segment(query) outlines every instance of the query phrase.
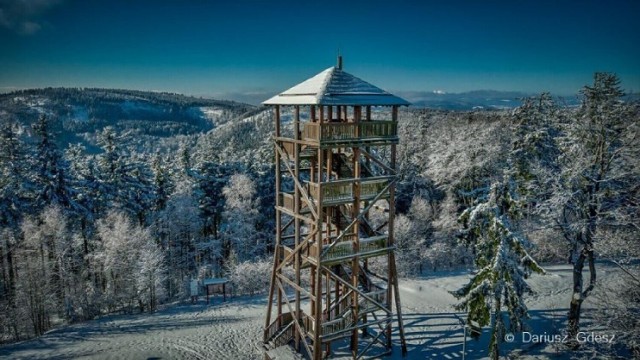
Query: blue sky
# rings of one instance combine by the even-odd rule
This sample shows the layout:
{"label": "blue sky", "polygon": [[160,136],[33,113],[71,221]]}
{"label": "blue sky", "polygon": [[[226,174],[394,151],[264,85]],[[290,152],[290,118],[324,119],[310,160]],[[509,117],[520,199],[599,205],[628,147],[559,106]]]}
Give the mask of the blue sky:
{"label": "blue sky", "polygon": [[640,91],[640,0],[593,1],[454,1],[254,1],[156,0],[152,1],[0,0],[0,90],[52,86],[82,86],[171,91],[187,94],[224,97],[266,96],[285,89],[335,64],[338,48],[344,57],[345,70],[390,91],[434,91],[458,92],[482,89],[534,92],[549,91],[562,95],[576,94],[581,86],[590,83],[595,70],[618,73],[626,90]]}

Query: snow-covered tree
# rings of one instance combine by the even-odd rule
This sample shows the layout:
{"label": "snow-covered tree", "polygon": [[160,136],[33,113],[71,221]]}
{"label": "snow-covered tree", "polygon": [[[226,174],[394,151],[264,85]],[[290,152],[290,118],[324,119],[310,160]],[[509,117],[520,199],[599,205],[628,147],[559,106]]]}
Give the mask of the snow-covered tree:
{"label": "snow-covered tree", "polygon": [[475,263],[478,270],[466,286],[453,293],[462,302],[457,305],[458,309],[468,311],[467,324],[483,326],[490,325],[492,329],[489,349],[491,358],[499,359],[499,345],[503,341],[507,329],[503,313],[504,309],[507,313],[510,332],[521,331],[528,316],[523,297],[531,289],[524,280],[532,272],[544,273],[543,271],[529,255],[526,249],[528,243],[516,230],[515,221],[519,215],[520,207],[518,196],[515,190],[516,185],[508,173],[502,179],[492,184],[487,199],[465,210],[460,217],[463,227],[461,234],[463,240],[475,249]]}
{"label": "snow-covered tree", "polygon": [[247,176],[243,174],[237,174],[230,177],[228,185],[223,188],[222,192],[226,201],[226,206],[223,215],[225,222],[223,238],[228,246],[235,251],[239,261],[244,262],[262,251],[263,244],[258,243],[256,235],[256,225],[258,218],[257,202],[255,198],[256,192],[255,183]]}
{"label": "snow-covered tree", "polygon": [[160,156],[156,156],[153,161],[152,168],[154,176],[153,187],[154,202],[153,211],[159,211],[165,208],[169,194],[171,193],[172,187],[169,171],[164,161]]}
{"label": "snow-covered tree", "polygon": [[166,272],[166,268],[164,260],[164,256],[160,248],[150,239],[146,239],[139,250],[139,257],[137,262],[136,277],[136,282],[138,301],[142,312],[145,308],[152,312],[156,310],[159,302],[164,296],[164,288]]}
{"label": "snow-covered tree", "polygon": [[67,221],[61,209],[57,206],[51,206],[44,209],[39,216],[25,218],[22,224],[22,235],[24,240],[18,251],[19,255],[17,267],[19,272],[16,301],[18,306],[23,308],[32,325],[33,332],[36,336],[40,335],[51,326],[51,318],[60,312],[68,319],[72,311],[71,296],[77,280],[73,271],[78,265],[78,258],[73,245],[72,238],[67,227]]}
{"label": "snow-covered tree", "polygon": [[35,158],[36,172],[34,181],[37,191],[35,202],[35,206],[39,209],[51,204],[58,205],[64,208],[70,208],[74,207],[72,203],[72,190],[69,186],[67,176],[67,165],[57,147],[52,137],[49,120],[46,115],[41,115],[38,121],[33,127],[36,135],[40,138],[37,147],[37,152]]}
{"label": "snow-covered tree", "polygon": [[[593,85],[583,87],[583,101],[573,120],[563,124],[564,136],[560,138],[561,152],[560,159],[562,170],[557,182],[553,197],[547,202],[546,207],[559,226],[570,248],[569,259],[574,269],[573,290],[568,319],[568,337],[574,339],[579,330],[579,323],[582,303],[590,295],[596,284],[596,271],[595,256],[598,234],[604,230],[626,229],[637,232],[638,203],[637,199],[640,168],[638,160],[640,118],[637,106],[620,101],[623,95],[618,77],[608,73],[595,73]],[[583,284],[583,273],[585,262],[589,266],[590,277],[588,287]]]}
{"label": "snow-covered tree", "polygon": [[100,202],[109,209],[115,208],[126,212],[138,220],[142,226],[146,223],[147,212],[152,208],[154,201],[152,179],[153,175],[144,160],[127,154],[121,149],[120,138],[113,127],[107,127],[98,135],[98,141],[104,151],[98,158],[99,171],[98,178],[102,186],[99,193]]}
{"label": "snow-covered tree", "polygon": [[31,202],[33,187],[28,177],[27,151],[24,144],[20,139],[18,125],[7,121],[2,123],[0,127],[0,225],[17,229],[21,220],[22,216],[30,211]]}
{"label": "snow-covered tree", "polygon": [[197,201],[193,195],[190,187],[186,184],[178,184],[174,193],[169,196],[165,208],[157,213],[152,227],[154,235],[158,238],[165,255],[167,264],[172,271],[167,277],[167,289],[169,297],[173,297],[180,293],[184,286],[184,282],[190,279],[194,274],[198,265],[196,260],[199,243],[203,241],[201,230],[203,226]]}
{"label": "snow-covered tree", "polygon": [[12,321],[17,318],[17,310],[15,306],[16,284],[16,250],[17,252],[19,226],[22,218],[31,211],[32,188],[28,176],[28,166],[26,160],[26,149],[20,138],[18,125],[5,120],[0,127],[0,269],[2,277],[0,279],[0,305],[4,309],[8,309],[7,318],[2,317],[16,340],[20,335],[17,322]]}
{"label": "snow-covered tree", "polygon": [[269,278],[264,275],[271,271],[272,263],[270,260],[262,260],[257,260],[245,261],[234,265],[230,270],[229,277],[233,286],[234,291],[238,294],[244,294],[253,295],[267,290],[269,286]]}
{"label": "snow-covered tree", "polygon": [[83,251],[86,256],[90,252],[90,240],[94,221],[101,207],[99,203],[102,185],[97,179],[92,160],[86,153],[86,148],[80,144],[71,144],[66,150],[64,156],[69,165],[69,181],[74,190],[72,193],[72,201],[77,205],[73,215],[80,228],[79,233],[82,239]]}
{"label": "snow-covered tree", "polygon": [[198,168],[195,174],[197,184],[194,193],[198,200],[203,221],[203,235],[208,236],[212,235],[215,239],[219,237],[219,230],[222,219],[222,214],[225,208],[225,198],[222,192],[223,188],[226,186],[229,179],[238,169],[228,164],[222,164],[215,162],[204,162]]}
{"label": "snow-covered tree", "polygon": [[425,234],[420,232],[416,222],[407,216],[401,214],[396,216],[394,224],[394,231],[396,251],[397,267],[399,273],[403,275],[414,275],[420,273],[422,266],[421,249],[424,242],[424,238]]}
{"label": "snow-covered tree", "polygon": [[162,264],[163,260],[160,251],[151,236],[149,230],[133,223],[124,213],[111,211],[104,219],[98,220],[97,233],[102,245],[96,255],[97,262],[103,269],[103,276],[106,282],[106,297],[108,301],[107,306],[112,310],[124,308],[129,310],[136,305],[152,310],[158,294],[162,292],[162,282],[164,271]]}

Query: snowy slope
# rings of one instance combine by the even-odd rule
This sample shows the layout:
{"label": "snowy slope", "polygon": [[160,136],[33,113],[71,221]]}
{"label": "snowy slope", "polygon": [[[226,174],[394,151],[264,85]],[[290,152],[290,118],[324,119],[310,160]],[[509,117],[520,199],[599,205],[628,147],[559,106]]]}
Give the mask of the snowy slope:
{"label": "snowy slope", "polygon": [[[197,304],[173,305],[152,315],[116,315],[51,331],[38,339],[0,347],[0,358],[23,359],[252,359],[262,358],[259,348],[266,305],[266,296],[236,298],[223,304],[217,297],[210,306],[201,301]],[[464,314],[453,310],[454,298],[448,292],[461,286],[470,276],[466,270],[432,275],[417,279],[405,279],[400,282],[404,321],[409,353],[405,359],[462,359],[462,352]],[[532,333],[561,333],[570,296],[571,272],[569,265],[547,266],[548,275],[532,277],[529,281],[537,293],[527,300],[531,316]],[[570,358],[556,354],[557,344],[530,344],[522,341],[522,334],[515,334],[515,341],[502,349],[512,352],[518,350],[521,359]],[[484,334],[478,341],[467,339],[467,359],[485,358],[488,335]],[[583,330],[599,329],[591,324],[595,299],[590,298],[584,305]],[[619,272],[616,268],[601,266],[599,276],[602,282],[617,281]],[[396,329],[394,339],[394,351],[390,359],[402,359]],[[335,352],[336,358],[350,358],[346,353]]]}

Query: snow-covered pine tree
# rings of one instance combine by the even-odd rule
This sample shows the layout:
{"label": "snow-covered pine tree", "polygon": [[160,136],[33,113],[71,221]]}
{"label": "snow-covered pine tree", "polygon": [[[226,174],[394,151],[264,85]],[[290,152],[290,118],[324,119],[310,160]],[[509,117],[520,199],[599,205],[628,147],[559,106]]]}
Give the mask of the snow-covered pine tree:
{"label": "snow-covered pine tree", "polygon": [[154,182],[153,184],[154,174],[148,165],[146,157],[139,157],[131,157],[125,162],[127,171],[123,179],[120,202],[122,209],[135,216],[141,226],[147,225],[147,219],[148,215],[153,209],[156,203],[156,196]]}
{"label": "snow-covered pine tree", "polygon": [[16,266],[16,253],[18,246],[18,231],[22,217],[30,211],[32,189],[28,179],[26,165],[26,152],[23,144],[18,134],[18,125],[5,120],[0,128],[0,273],[0,307],[8,310],[6,318],[2,317],[11,329],[15,340],[19,339],[20,335],[18,324],[14,321],[17,317],[15,302],[17,273]]}
{"label": "snow-covered pine tree", "polygon": [[169,195],[172,191],[172,184],[169,172],[164,159],[162,159],[160,155],[156,155],[153,160],[152,169],[154,175],[153,190],[155,203],[152,210],[155,212],[161,211],[166,205]]}
{"label": "snow-covered pine tree", "polygon": [[[193,174],[196,179],[196,185],[194,193],[198,200],[201,211],[201,215],[204,221],[203,226],[203,235],[218,238],[218,234],[223,212],[225,208],[225,199],[222,193],[223,188],[226,186],[230,176],[241,170],[230,164],[218,163],[217,159],[210,162],[203,162]],[[225,258],[229,252],[225,251]]]}
{"label": "snow-covered pine tree", "polygon": [[36,165],[36,172],[34,182],[37,190],[35,202],[36,209],[41,209],[48,205],[58,205],[65,209],[71,209],[74,207],[72,203],[72,195],[73,190],[69,187],[67,176],[67,165],[53,140],[48,117],[45,115],[41,115],[38,121],[33,127],[35,134],[40,138],[37,146],[35,159]]}
{"label": "snow-covered pine tree", "polygon": [[21,292],[18,264],[20,260],[21,243],[20,224],[24,216],[32,211],[34,187],[29,176],[30,171],[27,164],[27,151],[20,136],[21,129],[19,125],[9,121],[2,121],[0,128],[0,281],[0,310],[3,314],[0,318],[0,329],[6,330],[12,334],[14,340],[19,340],[26,326],[25,320],[22,316],[24,313],[18,303],[17,297]]}
{"label": "snow-covered pine tree", "polygon": [[91,237],[95,218],[100,208],[99,195],[102,184],[97,179],[92,161],[93,159],[86,154],[86,148],[80,144],[70,144],[64,153],[65,160],[69,165],[68,172],[70,184],[74,190],[72,194],[72,201],[77,205],[77,209],[74,214],[75,221],[79,224],[80,234],[83,244],[83,252],[86,256],[90,250],[90,246],[89,242]]}
{"label": "snow-covered pine tree", "polygon": [[25,147],[18,134],[18,125],[5,121],[0,128],[0,226],[17,229],[21,218],[25,214],[29,212],[30,200],[32,188],[28,178],[28,171],[26,161],[26,152]]}
{"label": "snow-covered pine tree", "polygon": [[557,142],[559,134],[558,123],[564,120],[564,114],[548,92],[540,95],[523,99],[522,105],[514,110],[513,115],[515,126],[511,152],[510,156],[512,160],[519,193],[529,204],[538,203],[545,199],[550,197],[553,189],[553,179],[559,170],[558,158],[560,154]]}
{"label": "snow-covered pine tree", "polygon": [[518,219],[520,204],[515,189],[516,185],[509,172],[505,171],[504,178],[493,183],[486,199],[478,204],[465,210],[459,218],[463,225],[462,236],[463,240],[475,248],[475,263],[479,270],[465,286],[452,294],[462,301],[457,305],[458,309],[467,311],[467,324],[483,326],[491,325],[492,330],[489,348],[491,359],[499,359],[499,345],[503,341],[507,328],[503,313],[504,309],[508,316],[509,331],[514,332],[522,330],[527,316],[527,309],[522,296],[531,290],[524,279],[532,272],[543,273],[543,269],[530,257],[526,250],[527,242],[515,229],[514,220]]}
{"label": "snow-covered pine tree", "polygon": [[152,174],[143,156],[136,157],[131,154],[127,154],[121,148],[120,139],[114,128],[108,126],[98,135],[98,142],[104,151],[98,158],[99,172],[98,177],[101,186],[98,193],[100,203],[108,209],[117,209],[126,212],[138,220],[142,226],[146,223],[147,212],[151,209],[153,202],[153,195]]}
{"label": "snow-covered pine tree", "polygon": [[555,143],[556,132],[553,125],[560,112],[549,95],[544,93],[538,97],[524,99],[523,105],[515,110],[512,141],[502,176],[491,183],[487,194],[486,189],[479,188],[473,191],[480,196],[474,205],[466,209],[458,219],[463,226],[460,236],[466,244],[474,247],[475,263],[479,270],[468,284],[453,294],[463,301],[458,305],[459,309],[466,309],[468,314],[467,322],[485,326],[491,323],[492,331],[489,350],[492,358],[497,359],[499,355],[499,347],[507,329],[502,312],[504,308],[508,314],[510,332],[521,331],[528,316],[523,297],[530,289],[525,280],[531,272],[544,273],[542,269],[528,253],[529,244],[524,235],[520,233],[518,224],[524,212],[541,197],[549,196],[539,169],[555,169],[557,150]]}

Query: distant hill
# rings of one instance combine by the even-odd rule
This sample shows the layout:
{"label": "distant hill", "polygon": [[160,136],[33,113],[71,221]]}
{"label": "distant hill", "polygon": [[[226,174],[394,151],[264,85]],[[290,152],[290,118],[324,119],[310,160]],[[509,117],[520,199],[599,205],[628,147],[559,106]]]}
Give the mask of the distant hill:
{"label": "distant hill", "polygon": [[11,121],[20,124],[25,131],[30,131],[31,125],[42,114],[50,117],[59,144],[63,149],[70,143],[82,143],[90,149],[95,146],[95,134],[107,126],[112,126],[120,133],[137,140],[144,138],[166,138],[207,132],[233,119],[255,110],[255,106],[231,101],[198,98],[171,93],[128,90],[85,88],[47,88],[16,91],[0,95],[0,122]]}
{"label": "distant hill", "polygon": [[[483,109],[487,110],[510,109],[520,106],[523,98],[539,94],[532,94],[523,92],[509,91],[483,90],[477,90],[468,92],[456,93],[448,93],[440,91],[424,92],[426,91],[400,92],[399,94],[411,102],[413,107],[424,107],[436,109],[451,110],[479,110]],[[575,97],[564,97],[560,98],[560,102],[570,106],[578,104],[577,98]]]}

